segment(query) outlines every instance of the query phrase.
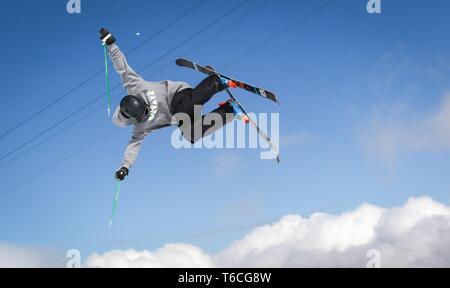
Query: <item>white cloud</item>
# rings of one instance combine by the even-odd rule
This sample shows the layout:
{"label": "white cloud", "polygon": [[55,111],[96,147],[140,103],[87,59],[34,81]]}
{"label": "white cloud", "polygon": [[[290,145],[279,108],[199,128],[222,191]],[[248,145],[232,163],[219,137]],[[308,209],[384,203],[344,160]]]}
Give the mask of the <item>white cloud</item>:
{"label": "white cloud", "polygon": [[163,248],[159,249],[154,252],[130,250],[125,251],[115,250],[101,255],[95,254],[89,257],[85,264],[85,267],[92,268],[110,268],[114,267],[133,268],[201,268],[210,268],[214,267],[212,259],[198,248],[189,244],[166,244]]}
{"label": "white cloud", "polygon": [[0,268],[32,268],[55,267],[63,267],[64,260],[57,256],[55,252],[39,249],[14,245],[4,243],[0,243]]}
{"label": "white cloud", "polygon": [[402,74],[409,73],[413,64],[410,58],[406,52],[404,47],[400,46],[392,50],[384,52],[377,60],[374,65],[370,72],[371,79],[370,86],[372,90],[375,95],[379,94],[383,94],[387,91],[391,90],[395,85]]}
{"label": "white cloud", "polygon": [[167,245],[155,252],[141,251],[114,251],[103,254],[91,256],[86,263],[86,267],[365,267],[369,260],[366,255],[369,250],[376,249],[381,252],[381,266],[386,267],[450,267],[450,208],[427,197],[410,199],[403,207],[387,209],[365,204],[353,211],[336,216],[320,213],[313,214],[308,219],[297,215],[288,215],[275,223],[257,228],[216,255],[209,256],[198,248],[187,244],[175,244]]}
{"label": "white cloud", "polygon": [[438,108],[434,111],[425,115],[418,116],[418,113],[411,113],[405,106],[397,106],[393,107],[388,111],[379,111],[371,120],[368,126],[364,127],[363,138],[364,146],[370,154],[379,157],[388,163],[391,167],[394,166],[399,155],[407,153],[427,151],[450,151],[450,95],[443,98],[443,100]]}
{"label": "white cloud", "polygon": [[[368,251],[375,249],[380,252],[382,267],[450,267],[450,207],[437,202],[428,197],[410,198],[402,207],[386,208],[365,204],[354,210],[337,215],[316,213],[307,218],[296,215],[287,215],[275,223],[258,227],[220,252],[215,255],[209,255],[196,246],[182,243],[166,245],[156,251],[116,250],[100,254],[92,254],[84,263],[85,267],[222,267],[365,267],[370,259],[367,256]],[[0,267],[65,267],[64,259],[59,259],[54,252],[0,243]]]}

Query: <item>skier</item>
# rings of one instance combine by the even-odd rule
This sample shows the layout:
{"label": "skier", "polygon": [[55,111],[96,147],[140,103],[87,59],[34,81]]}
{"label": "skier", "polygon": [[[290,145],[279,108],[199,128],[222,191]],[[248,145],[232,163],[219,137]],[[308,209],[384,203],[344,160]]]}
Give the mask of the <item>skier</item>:
{"label": "skier", "polygon": [[[203,105],[207,102],[217,93],[229,88],[236,88],[236,83],[220,77],[214,74],[209,76],[193,89],[185,82],[175,82],[167,80],[159,82],[145,81],[129,66],[124,55],[115,43],[117,39],[107,30],[103,28],[99,32],[102,43],[107,46],[110,58],[116,71],[120,76],[122,83],[128,94],[122,99],[113,116],[112,122],[119,127],[126,127],[134,124],[133,134],[126,149],[123,161],[119,169],[115,174],[117,180],[123,181],[128,174],[136,159],[144,139],[154,130],[174,125],[179,127],[182,132],[184,138],[193,143],[221,128],[232,121],[235,117],[227,117],[227,113],[235,113],[231,101],[220,103],[220,107],[209,113],[217,113],[222,119],[221,123],[216,123],[209,125],[203,123],[204,115],[194,122],[194,105]],[[172,117],[178,113],[184,113],[189,116],[192,125],[183,125],[183,121]],[[195,133],[195,129],[200,129],[202,133]]]}

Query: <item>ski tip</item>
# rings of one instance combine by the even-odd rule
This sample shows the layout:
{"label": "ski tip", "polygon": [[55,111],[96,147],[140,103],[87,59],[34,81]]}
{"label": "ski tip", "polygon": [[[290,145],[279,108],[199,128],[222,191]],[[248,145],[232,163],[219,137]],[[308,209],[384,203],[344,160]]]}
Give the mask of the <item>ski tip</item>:
{"label": "ski tip", "polygon": [[189,60],[183,58],[179,58],[177,59],[176,59],[175,63],[180,66],[183,66],[183,63]]}
{"label": "ski tip", "polygon": [[281,104],[279,98],[274,95],[272,99],[271,100],[276,103],[280,106],[281,106]]}

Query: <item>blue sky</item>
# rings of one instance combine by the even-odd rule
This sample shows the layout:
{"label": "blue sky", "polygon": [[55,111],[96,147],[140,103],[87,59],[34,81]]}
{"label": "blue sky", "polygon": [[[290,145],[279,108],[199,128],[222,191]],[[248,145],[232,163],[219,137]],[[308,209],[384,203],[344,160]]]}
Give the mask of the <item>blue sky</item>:
{"label": "blue sky", "polygon": [[[59,162],[115,129],[106,114],[105,97],[21,149],[6,157],[2,157],[104,93],[104,74],[99,74],[37,117],[0,139],[2,174],[0,192],[0,242],[59,249],[79,248],[84,254],[116,248],[154,249],[168,242],[188,241],[210,252],[218,251],[259,224],[271,222],[291,212],[306,216],[314,212],[340,213],[367,201],[384,207],[401,204],[410,196],[427,195],[444,203],[449,203],[450,142],[437,143],[432,138],[424,145],[411,143],[421,138],[421,131],[439,115],[449,90],[450,57],[448,32],[450,3],[444,0],[382,1],[383,14],[369,15],[362,0],[339,0],[324,6],[329,1],[226,1],[209,1],[142,46],[142,41],[202,1],[103,1],[82,1],[82,15],[67,15],[64,1],[3,1],[0,13],[0,27],[2,38],[1,68],[3,114],[1,134],[77,86],[103,68],[103,51],[96,34],[100,27],[106,27],[115,35],[122,50],[127,52],[139,45],[128,57],[128,62],[148,80],[169,79],[197,84],[203,76],[175,66],[174,59],[182,57],[213,65],[225,73],[275,91],[281,99],[281,107],[239,90],[240,100],[253,112],[279,112],[281,121],[281,137],[290,143],[281,147],[282,164],[260,160],[256,150],[175,150],[170,144],[171,128],[159,131],[147,138],[137,162],[123,186],[116,220],[111,231],[107,226],[115,184],[113,175],[121,159],[132,130],[122,129],[64,162]],[[396,148],[388,156],[377,154],[385,148],[377,147],[379,131],[391,131],[390,142]],[[114,106],[125,92],[121,87],[112,91]],[[227,96],[220,94],[207,105],[208,110]],[[56,136],[27,153],[30,148],[58,131]],[[436,139],[447,139],[446,129],[437,131]],[[120,83],[116,74],[111,74],[112,87]],[[220,17],[239,4],[239,9],[225,17]],[[405,135],[407,144],[396,138]],[[223,164],[233,168],[224,173]],[[217,18],[221,20],[204,29]],[[55,163],[61,164],[48,170]]]}

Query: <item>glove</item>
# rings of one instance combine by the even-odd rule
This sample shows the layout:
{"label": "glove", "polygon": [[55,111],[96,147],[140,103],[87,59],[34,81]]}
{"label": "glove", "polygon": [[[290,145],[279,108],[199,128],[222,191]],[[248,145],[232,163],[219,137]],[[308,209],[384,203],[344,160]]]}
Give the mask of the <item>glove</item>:
{"label": "glove", "polygon": [[102,29],[99,32],[100,38],[102,42],[108,44],[106,45],[110,45],[114,43],[115,43],[116,39],[115,38],[109,31],[104,28],[100,28]]}
{"label": "glove", "polygon": [[124,167],[120,168],[117,172],[116,170],[116,176],[115,178],[120,181],[123,181],[127,175],[128,175],[129,171],[126,167]]}

